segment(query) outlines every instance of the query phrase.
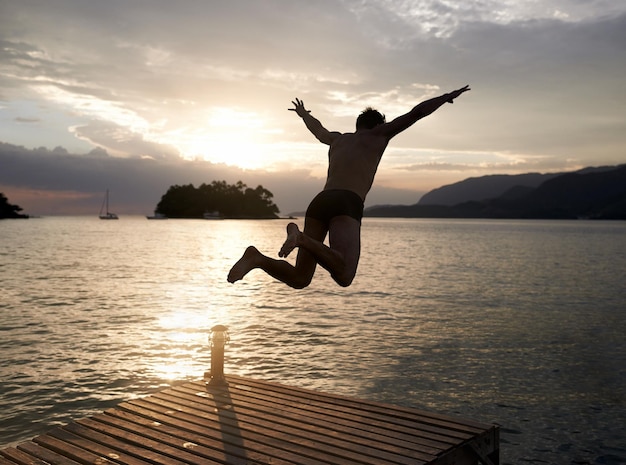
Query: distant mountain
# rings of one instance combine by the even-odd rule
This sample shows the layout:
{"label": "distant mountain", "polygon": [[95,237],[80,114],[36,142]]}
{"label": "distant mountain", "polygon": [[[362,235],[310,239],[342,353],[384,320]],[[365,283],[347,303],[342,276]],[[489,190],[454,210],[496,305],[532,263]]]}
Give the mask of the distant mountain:
{"label": "distant mountain", "polygon": [[488,202],[492,208],[501,208],[503,213],[512,214],[517,217],[540,218],[588,218],[611,219],[626,219],[626,164],[615,169],[577,172],[560,175],[547,181],[523,197],[515,199],[509,199],[501,197]]}
{"label": "distant mountain", "polygon": [[[496,198],[507,192],[512,196],[511,188],[535,188],[550,179],[567,173],[531,173],[516,175],[491,175],[468,179],[432,190],[419,199],[418,205],[444,205],[453,206],[464,202],[479,201]],[[604,166],[602,167],[589,167],[575,172],[581,174],[605,171],[615,169],[615,166]],[[524,189],[518,189],[518,193],[523,193]]]}
{"label": "distant mountain", "polygon": [[[435,190],[445,193],[446,189],[450,195],[437,194],[429,199],[446,198],[449,203],[460,192],[464,190],[468,193],[463,201],[453,204],[443,204],[439,205],[424,203],[423,199],[417,204],[409,206],[379,206],[367,208],[364,216],[387,217],[485,218],[551,218],[566,219],[581,218],[604,219],[626,219],[626,164],[615,167],[587,168],[577,172],[549,175],[536,186],[530,185],[542,176],[534,174],[515,176],[486,176],[482,178],[474,178]],[[489,196],[490,189],[497,194]],[[467,186],[473,186],[472,191]],[[509,187],[503,190],[508,183]]]}
{"label": "distant mountain", "polygon": [[419,205],[445,205],[450,206],[469,201],[481,201],[498,197],[511,189],[515,187],[530,188],[535,188],[547,180],[559,175],[559,173],[546,174],[534,173],[514,175],[492,175],[470,178],[453,184],[440,187],[425,194],[418,202]]}

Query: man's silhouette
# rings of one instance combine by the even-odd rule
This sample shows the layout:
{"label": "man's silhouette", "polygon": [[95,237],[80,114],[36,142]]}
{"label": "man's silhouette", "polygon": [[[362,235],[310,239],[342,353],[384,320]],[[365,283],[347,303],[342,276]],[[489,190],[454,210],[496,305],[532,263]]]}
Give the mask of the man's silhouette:
{"label": "man's silhouette", "polygon": [[[299,248],[295,266],[284,260],[273,259],[262,254],[253,246],[248,247],[238,262],[233,266],[228,275],[228,281],[233,283],[241,279],[252,269],[260,268],[273,277],[294,288],[300,289],[309,286],[318,263],[329,272],[333,279],[341,286],[348,287],[355,277],[360,254],[360,230],[365,198],[371,187],[381,158],[390,140],[422,118],[431,114],[447,102],[452,103],[454,99],[470,89],[466,86],[452,92],[422,102],[407,113],[387,123],[383,114],[369,107],[358,116],[354,133],[329,132],[304,106],[304,102],[296,98],[290,111],[295,111],[303,120],[307,128],[320,142],[329,146],[329,161],[327,179],[323,190],[312,201],[307,209],[304,230],[300,231],[295,223],[287,224],[287,238],[279,252],[279,257],[287,257],[294,248]],[[329,247],[323,243],[328,233]]]}

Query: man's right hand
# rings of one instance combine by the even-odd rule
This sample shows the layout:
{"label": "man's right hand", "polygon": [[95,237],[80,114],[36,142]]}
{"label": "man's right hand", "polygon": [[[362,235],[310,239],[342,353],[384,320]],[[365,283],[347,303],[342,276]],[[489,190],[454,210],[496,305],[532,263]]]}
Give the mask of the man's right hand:
{"label": "man's right hand", "polygon": [[294,104],[295,108],[291,108],[287,109],[290,111],[294,111],[299,115],[297,116],[303,117],[310,113],[310,111],[305,109],[303,101],[302,101],[297,98],[293,102],[292,100],[292,104]]}

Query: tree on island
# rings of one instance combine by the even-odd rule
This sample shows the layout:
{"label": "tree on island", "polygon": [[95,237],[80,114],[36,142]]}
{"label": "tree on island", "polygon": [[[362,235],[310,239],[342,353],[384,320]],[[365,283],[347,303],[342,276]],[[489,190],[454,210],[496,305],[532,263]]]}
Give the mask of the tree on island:
{"label": "tree on island", "polygon": [[24,209],[16,205],[13,205],[8,202],[8,198],[2,193],[0,193],[0,219],[13,218],[28,218],[28,215],[25,215],[18,213]]}
{"label": "tree on island", "polygon": [[170,187],[165,195],[163,195],[157,206],[156,212],[171,218],[202,218],[206,212],[219,212],[220,217],[229,218],[278,218],[279,208],[272,202],[273,194],[260,185],[254,189],[239,181],[234,185],[230,185],[223,181],[214,181],[210,184],[202,184],[196,188],[192,184],[180,186],[176,185]]}

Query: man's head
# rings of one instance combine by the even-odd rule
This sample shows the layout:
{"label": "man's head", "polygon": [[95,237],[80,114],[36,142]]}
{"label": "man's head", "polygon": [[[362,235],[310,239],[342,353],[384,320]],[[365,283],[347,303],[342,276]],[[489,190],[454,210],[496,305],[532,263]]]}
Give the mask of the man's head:
{"label": "man's head", "polygon": [[381,124],[385,123],[385,115],[370,107],[367,107],[358,117],[356,123],[356,129],[371,129]]}

